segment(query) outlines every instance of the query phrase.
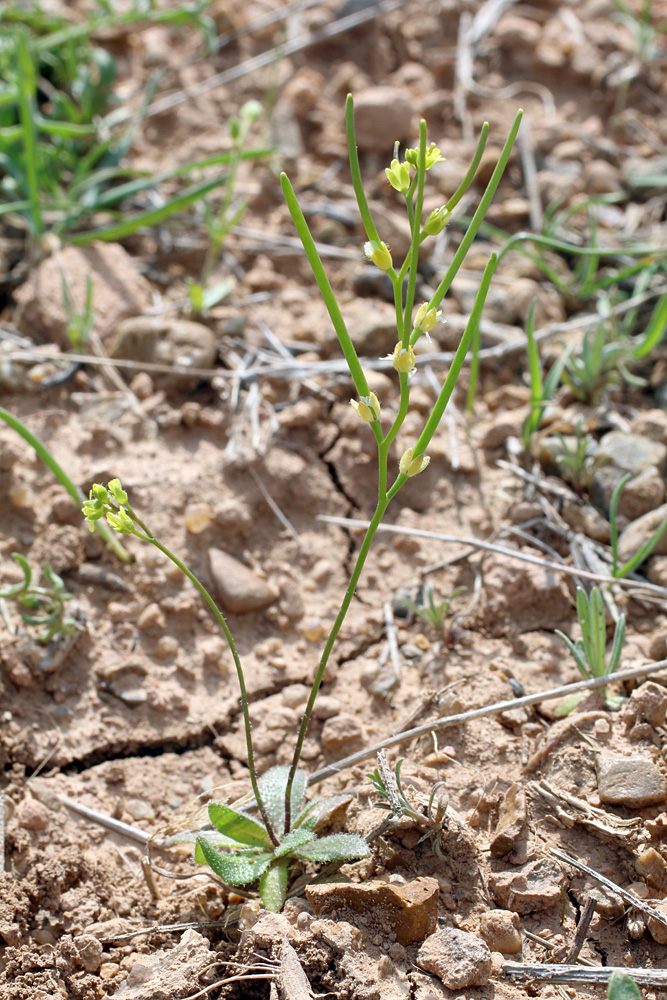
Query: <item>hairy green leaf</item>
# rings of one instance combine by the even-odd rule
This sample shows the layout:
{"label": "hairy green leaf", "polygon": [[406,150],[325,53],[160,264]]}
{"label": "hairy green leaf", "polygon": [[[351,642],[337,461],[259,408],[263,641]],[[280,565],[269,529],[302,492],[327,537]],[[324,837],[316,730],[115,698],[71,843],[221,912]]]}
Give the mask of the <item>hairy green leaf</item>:
{"label": "hairy green leaf", "polygon": [[[258,779],[260,794],[276,834],[280,837],[284,829],[285,813],[285,794],[289,771],[289,766],[278,765],[271,768]],[[300,812],[307,784],[307,776],[304,771],[297,770],[293,784],[291,795],[291,816],[297,816]]]}
{"label": "hairy green leaf", "polygon": [[265,908],[271,912],[280,912],[284,904],[286,898],[289,862],[285,859],[280,859],[269,866],[260,879],[259,889],[260,897]]}
{"label": "hairy green leaf", "polygon": [[209,819],[218,831],[234,841],[254,847],[271,847],[271,841],[268,833],[262,825],[244,814],[240,813],[221,803],[209,803],[208,810]]}
{"label": "hairy green leaf", "polygon": [[272,859],[272,854],[267,852],[257,852],[221,853],[205,839],[200,837],[197,842],[197,846],[200,850],[200,854],[215,873],[224,881],[233,885],[243,885],[254,881],[266,871]]}
{"label": "hairy green leaf", "polygon": [[315,835],[310,829],[294,829],[284,837],[280,845],[274,849],[274,856],[277,858],[284,857],[295,852],[299,848],[311,842],[315,839]]}
{"label": "hairy green leaf", "polygon": [[370,849],[364,838],[357,834],[339,833],[320,838],[294,852],[297,856],[305,859],[320,862],[339,861],[364,857],[370,855]]}

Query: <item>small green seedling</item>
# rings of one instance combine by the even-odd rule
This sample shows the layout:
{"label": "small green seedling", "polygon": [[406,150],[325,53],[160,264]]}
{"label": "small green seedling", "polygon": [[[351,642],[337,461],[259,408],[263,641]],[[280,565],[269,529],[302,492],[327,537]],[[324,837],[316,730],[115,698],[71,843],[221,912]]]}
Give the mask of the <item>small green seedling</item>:
{"label": "small green seedling", "polygon": [[562,373],[562,382],[569,387],[576,399],[587,404],[595,402],[605,389],[617,382],[619,375],[619,367],[628,354],[627,344],[609,337],[604,324],[599,323],[593,331],[587,330],[583,338],[581,353],[570,355]]}
{"label": "small green seedling", "polygon": [[466,587],[456,587],[449,596],[436,604],[432,585],[428,584],[425,589],[425,603],[417,604],[406,597],[399,598],[414,614],[427,623],[438,633],[443,633],[452,602],[459,596],[465,592]]}
{"label": "small green seedling", "polygon": [[562,452],[556,456],[556,461],[561,471],[562,478],[573,486],[578,496],[582,496],[589,489],[595,472],[608,459],[596,457],[596,444],[591,434],[584,434],[579,420],[575,429],[575,444],[573,448],[561,434],[557,434],[562,446]]}
{"label": "small green seedling", "polygon": [[522,427],[522,439],[525,451],[529,453],[533,435],[539,430],[544,412],[548,403],[552,399],[561,379],[563,370],[569,356],[569,348],[563,352],[544,377],[534,330],[535,300],[530,306],[526,322],[526,329],[528,364],[531,394],[530,411]]}
{"label": "small green seedling", "polygon": [[288,766],[274,766],[259,778],[258,785],[270,822],[270,827],[225,804],[213,802],[208,804],[208,816],[216,832],[191,833],[175,837],[174,841],[195,840],[195,862],[207,865],[227,884],[237,886],[259,881],[259,895],[266,910],[279,912],[285,903],[290,869],[297,863],[333,863],[359,859],[370,854],[369,844],[358,834],[340,833],[318,836],[317,829],[346,797],[337,795],[304,803],[307,780],[306,773],[298,769],[291,791],[291,813],[294,818],[290,832],[285,832],[285,792],[290,770]]}
{"label": "small green seedling", "polygon": [[609,981],[608,988],[607,1000],[641,1000],[641,993],[635,981],[628,974],[618,971],[614,971]]}
{"label": "small green seedling", "polygon": [[86,277],[86,287],[84,304],[82,309],[77,309],[72,301],[65,274],[61,270],[61,290],[63,305],[67,321],[66,332],[69,342],[74,349],[80,349],[87,344],[94,327],[95,317],[93,306],[93,296],[94,290],[93,281],[90,272]]}
{"label": "small green seedling", "polygon": [[[622,612],[615,626],[611,652],[608,661],[606,657],[606,644],[607,640],[604,604],[600,588],[593,586],[589,598],[583,588],[577,587],[577,612],[582,638],[574,642],[560,630],[555,631],[565,642],[574,657],[581,676],[587,680],[611,675],[618,667],[622,652],[625,636],[626,617]],[[571,712],[579,701],[588,696],[588,692],[577,692],[558,704],[555,714],[560,718]],[[606,699],[606,688],[600,688],[608,707],[617,708],[625,699]]]}
{"label": "small green seedling", "polygon": [[352,602],[373,541],[388,506],[407,481],[427,469],[430,460],[426,452],[453,393],[480,318],[496,262],[493,254],[485,268],[465,331],[432,410],[415,441],[402,443],[400,460],[395,466],[390,453],[409,411],[411,376],[416,367],[415,343],[435,327],[439,318],[438,306],[450,288],[481,225],[508,162],[523,113],[518,113],[485,191],[445,275],[429,300],[414,308],[420,245],[443,230],[456,206],[471,185],[482,156],[489,128],[485,124],[469,171],[448,202],[424,217],[424,191],[427,172],[443,158],[434,144],[427,145],[426,121],[420,123],[418,147],[406,150],[403,163],[398,159],[398,142],[386,176],[392,188],[404,198],[412,240],[404,261],[394,266],[393,255],[378,233],[363,188],[356,142],[352,96],[347,97],[346,121],[352,181],[367,239],[363,249],[368,259],[387,274],[394,292],[397,338],[387,358],[397,375],[400,400],[389,429],[383,428],[380,400],[370,387],[289,178],[281,176],[283,193],[347,363],[358,397],[350,401],[359,418],[370,427],[378,448],[378,500],[349,579],[348,586],[322,652],[302,718],[289,768],[257,778],[243,666],[226,620],[208,591],[187,566],[152,533],[133,509],[118,479],[94,485],[82,510],[92,527],[104,517],[115,531],[132,535],[156,547],[179,567],[207,602],[227,641],[234,663],[239,684],[252,795],[261,819],[250,832],[246,815],[214,809],[211,815],[219,837],[228,838],[213,844],[199,837],[197,859],[244,885],[259,879],[260,895],[267,906],[278,909],[284,901],[290,864],[295,860],[342,860],[360,857],[368,852],[360,840],[339,835],[332,841],[317,837],[306,821],[311,806],[302,811],[304,779],[298,766],[314,705],[335,643]]}
{"label": "small green seedling", "polygon": [[17,552],[12,555],[19,565],[24,575],[23,581],[0,590],[0,598],[16,601],[21,619],[25,625],[39,629],[35,637],[39,643],[46,645],[59,635],[69,635],[76,631],[77,626],[74,620],[66,616],[66,603],[74,597],[66,591],[63,579],[46,562],[43,572],[45,585],[39,586],[32,582],[32,570],[26,558]]}
{"label": "small green seedling", "polygon": [[415,807],[406,796],[402,784],[400,774],[404,759],[400,758],[397,762],[393,774],[389,771],[385,777],[378,767],[369,775],[380,801],[375,804],[377,808],[391,811],[397,820],[402,815],[409,816],[423,833],[419,843],[430,839],[433,852],[438,858],[443,859],[442,838],[444,832],[448,830],[447,811],[447,802],[441,791],[447,786],[443,781],[435,782],[428,799],[420,804],[421,808]]}
{"label": "small green seedling", "polygon": [[609,511],[610,529],[610,538],[612,553],[612,576],[617,579],[622,578],[633,572],[648,558],[667,528],[667,517],[662,521],[653,534],[625,563],[620,564],[618,547],[619,539],[617,520],[617,509],[621,493],[631,475],[628,473],[622,477],[613,493]]}

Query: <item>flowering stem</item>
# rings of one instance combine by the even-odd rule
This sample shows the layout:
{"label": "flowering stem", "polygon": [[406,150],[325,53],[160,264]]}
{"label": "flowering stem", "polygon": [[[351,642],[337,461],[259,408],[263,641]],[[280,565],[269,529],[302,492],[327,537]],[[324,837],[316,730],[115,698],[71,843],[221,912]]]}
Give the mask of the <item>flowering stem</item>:
{"label": "flowering stem", "polygon": [[366,532],[340,609],[327,639],[314,680],[298,734],[286,788],[285,801],[285,833],[289,832],[291,817],[291,791],[302,750],[303,744],[315,701],[323,678],[330,655],[352,600],[375,534],[381,522],[389,502],[387,497],[379,499],[375,512]]}
{"label": "flowering stem", "polygon": [[[4,409],[0,407],[0,417],[27,442],[50,470],[80,508],[86,499],[83,493],[73,482],[62,468],[56,461],[41,440],[34,435],[20,420]],[[103,540],[120,560],[125,563],[132,563],[132,558],[106,523],[102,521],[97,521],[94,526]]]}
{"label": "flowering stem", "polygon": [[274,830],[259,791],[253,751],[247,694],[243,671],[237,649],[226,621],[212,596],[200,581],[176,555],[155,537],[147,527],[138,517],[128,503],[125,506],[131,518],[145,532],[140,537],[154,546],[172,561],[193,584],[208,604],[223,632],[233,657],[239,684],[244,722],[249,771],[253,793],[262,819],[272,843],[277,847],[280,842]]}

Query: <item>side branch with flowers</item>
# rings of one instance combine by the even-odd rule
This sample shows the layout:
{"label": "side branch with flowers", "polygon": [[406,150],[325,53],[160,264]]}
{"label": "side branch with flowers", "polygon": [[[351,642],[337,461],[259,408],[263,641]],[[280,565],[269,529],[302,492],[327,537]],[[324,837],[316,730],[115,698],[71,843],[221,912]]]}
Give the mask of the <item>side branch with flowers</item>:
{"label": "side branch with flowers", "polygon": [[337,803],[337,797],[304,803],[307,777],[298,766],[311,715],[330,656],[351,603],[376,532],[391,501],[408,479],[422,473],[430,464],[426,451],[452,394],[478,323],[496,262],[493,254],[485,268],[465,331],[437,399],[416,441],[403,452],[390,484],[389,452],[409,410],[410,382],[416,366],[415,345],[422,335],[428,337],[440,318],[439,307],[477,234],[507,164],[523,113],[518,112],[489,183],[443,279],[430,300],[414,308],[419,249],[424,240],[441,232],[472,182],[485,146],[489,125],[484,125],[473,161],[463,181],[450,200],[422,221],[426,173],[443,158],[434,143],[427,146],[426,123],[421,121],[418,146],[405,151],[405,160],[400,162],[396,143],[393,160],[386,172],[389,183],[404,198],[411,231],[411,248],[397,270],[390,249],[380,238],[366,201],[356,147],[352,96],[347,97],[346,120],[351,173],[359,210],[368,239],[364,247],[365,255],[392,280],[398,340],[389,356],[399,380],[399,407],[389,429],[383,430],[381,403],[369,385],[297,199],[285,173],[281,177],[283,193],[344,354],[358,396],[350,403],[375,436],[378,452],[378,503],[362,542],[340,609],[324,646],[298,733],[290,767],[273,767],[258,778],[254,758],[246,688],[241,662],[227,623],[209,592],[181,560],[157,539],[132,508],[119,480],[93,487],[82,512],[91,523],[103,517],[116,532],[134,535],[159,549],[181,569],[199,591],[219,623],[234,658],[242,703],[250,779],[259,819],[221,803],[209,803],[208,816],[215,831],[198,830],[179,835],[178,839],[195,841],[195,861],[207,865],[228,884],[243,886],[257,881],[261,899],[268,909],[281,910],[287,894],[290,870],[297,863],[321,863],[356,859],[368,853],[367,843],[355,833],[318,836],[317,829]]}

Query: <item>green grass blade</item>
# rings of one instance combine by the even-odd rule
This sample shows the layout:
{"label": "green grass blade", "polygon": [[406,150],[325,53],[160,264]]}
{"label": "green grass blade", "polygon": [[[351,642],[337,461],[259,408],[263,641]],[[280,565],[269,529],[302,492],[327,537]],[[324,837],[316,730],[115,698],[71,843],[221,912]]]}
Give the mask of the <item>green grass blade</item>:
{"label": "green grass blade", "polygon": [[639,341],[632,351],[633,357],[637,359],[643,358],[651,352],[664,338],[667,331],[667,293],[664,293],[657,302],[648,325],[645,332],[639,339]]}
{"label": "green grass blade", "polygon": [[226,181],[224,176],[213,180],[201,183],[190,188],[159,208],[140,213],[107,227],[68,236],[68,242],[77,245],[84,245],[96,240],[111,241],[121,240],[134,233],[139,229],[156,225],[166,220],[176,213],[183,210]]}
{"label": "green grass blade", "polygon": [[664,533],[667,528],[667,517],[661,523],[651,538],[624,564],[616,571],[611,574],[616,578],[621,578],[632,572],[646,560]]}
{"label": "green grass blade", "polygon": [[625,638],[626,626],[626,619],[624,614],[621,614],[616,624],[609,661],[605,673],[612,674],[616,670],[619,665]]}
{"label": "green grass blade", "polygon": [[27,193],[30,203],[30,211],[34,236],[40,236],[44,230],[40,206],[39,161],[35,124],[35,98],[36,88],[35,69],[28,46],[27,35],[23,30],[17,34],[17,65],[19,84],[19,115],[22,131],[22,141],[26,175]]}

